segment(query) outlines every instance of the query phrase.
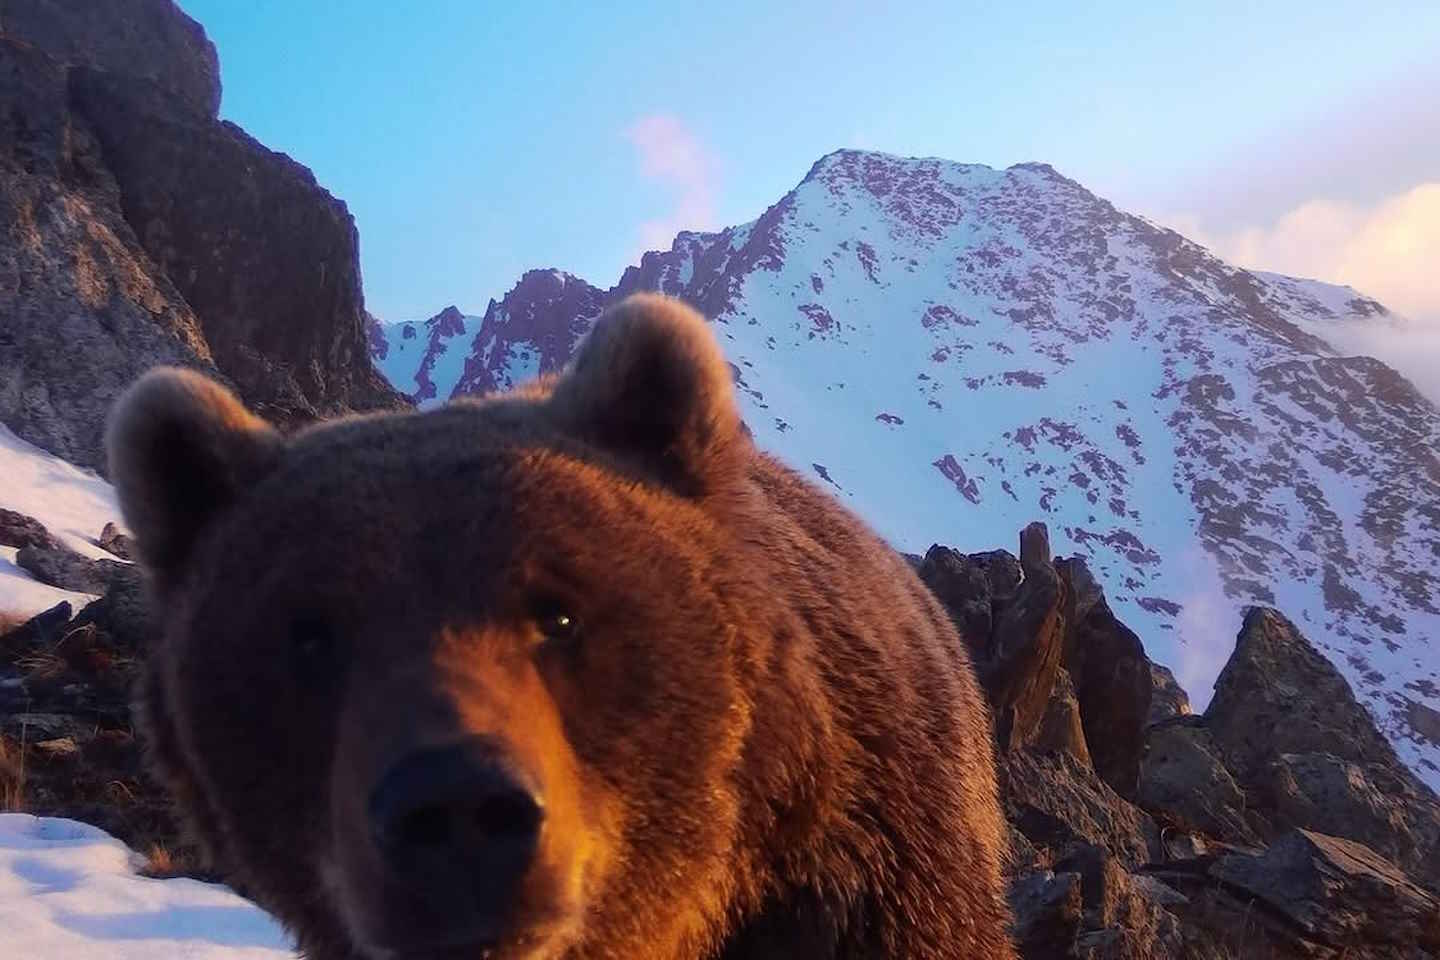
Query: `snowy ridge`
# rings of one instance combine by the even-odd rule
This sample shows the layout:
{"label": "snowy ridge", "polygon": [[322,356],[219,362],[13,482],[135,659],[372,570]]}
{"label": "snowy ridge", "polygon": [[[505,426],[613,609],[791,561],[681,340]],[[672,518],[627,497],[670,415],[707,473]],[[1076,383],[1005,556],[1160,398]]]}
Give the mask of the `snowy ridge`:
{"label": "snowy ridge", "polygon": [[448,398],[462,374],[473,336],[482,318],[464,315],[453,304],[425,321],[374,322],[370,328],[370,351],[372,362],[391,383],[414,401],[423,405],[432,405]]}
{"label": "snowy ridge", "polygon": [[0,924],[6,957],[78,960],[150,960],[169,956],[191,960],[280,960],[297,956],[278,922],[225,887],[187,879],[149,879],[136,875],[137,857],[126,846],[97,828],[76,821],[0,813]]}
{"label": "snowy ridge", "polygon": [[526,373],[563,362],[598,307],[636,289],[659,290],[687,299],[714,321],[732,363],[746,418],[759,443],[817,477],[904,551],[920,552],[936,540],[981,549],[1003,543],[1032,518],[1048,521],[1056,551],[1086,557],[1122,618],[1203,705],[1249,602],[1274,603],[1295,619],[1343,671],[1403,756],[1433,785],[1440,785],[1440,744],[1427,740],[1416,718],[1440,704],[1440,577],[1434,572],[1440,553],[1440,413],[1394,371],[1373,359],[1341,356],[1323,337],[1327,322],[1390,322],[1384,307],[1348,288],[1234,269],[1179,235],[1120,211],[1043,164],[1023,164],[1007,170],[843,150],[819,160],[799,186],[752,223],[711,234],[681,233],[669,252],[649,253],[608,292],[584,284],[584,314],[525,309],[525,280],[506,297],[508,319],[466,364],[489,369],[504,354],[506,375],[461,379],[455,396],[504,388]]}
{"label": "snowy ridge", "polygon": [[[50,532],[69,547],[90,558],[119,560],[93,542],[108,521],[120,525],[120,512],[110,485],[94,473],[77,467],[16,437],[9,429],[0,424],[0,507],[38,519]],[[37,581],[15,564],[18,548],[0,545],[0,613],[27,618],[67,600],[77,610],[95,597],[58,589]]]}

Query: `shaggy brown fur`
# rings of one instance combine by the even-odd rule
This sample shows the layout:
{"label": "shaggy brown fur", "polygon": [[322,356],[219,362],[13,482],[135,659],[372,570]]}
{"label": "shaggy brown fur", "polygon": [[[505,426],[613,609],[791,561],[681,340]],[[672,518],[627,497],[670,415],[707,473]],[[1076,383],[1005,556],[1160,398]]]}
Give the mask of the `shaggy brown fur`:
{"label": "shaggy brown fur", "polygon": [[[727,368],[707,326],[690,309],[657,297],[634,297],[605,315],[565,376],[504,396],[423,413],[341,419],[283,440],[213,383],[172,369],[148,374],[117,406],[108,440],[113,473],[164,610],[165,633],[152,658],[142,703],[155,761],[201,841],[251,894],[291,926],[310,957],[552,958],[1012,958],[1000,870],[1004,829],[997,806],[988,719],[965,651],[941,609],[902,559],[828,496],[753,447],[740,424]],[[465,892],[397,885],[376,848],[363,799],[399,758],[476,733],[492,738],[544,799],[541,836],[495,943],[466,941]],[[573,631],[546,632],[562,610]]]}

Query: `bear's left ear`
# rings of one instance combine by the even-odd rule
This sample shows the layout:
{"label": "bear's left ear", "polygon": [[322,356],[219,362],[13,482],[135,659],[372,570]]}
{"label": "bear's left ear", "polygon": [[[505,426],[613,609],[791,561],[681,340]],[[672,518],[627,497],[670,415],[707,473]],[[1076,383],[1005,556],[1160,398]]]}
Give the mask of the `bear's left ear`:
{"label": "bear's left ear", "polygon": [[637,293],[611,308],[598,320],[566,373],[556,382],[548,402],[552,414],[568,430],[591,443],[641,465],[664,484],[685,496],[703,496],[725,485],[741,469],[746,441],[736,406],[730,369],[707,323],[693,310],[676,299]]}
{"label": "bear's left ear", "polygon": [[135,535],[142,561],[163,588],[174,583],[202,531],[277,462],[285,442],[272,426],[249,412],[225,387],[193,371],[176,368],[159,368],[149,371],[125,392],[112,409],[106,433],[107,458],[124,520]]}

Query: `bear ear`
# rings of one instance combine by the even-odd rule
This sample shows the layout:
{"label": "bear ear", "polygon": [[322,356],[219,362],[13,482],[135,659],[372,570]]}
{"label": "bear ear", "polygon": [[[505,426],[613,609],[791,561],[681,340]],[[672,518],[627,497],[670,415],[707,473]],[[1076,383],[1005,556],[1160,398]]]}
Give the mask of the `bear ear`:
{"label": "bear ear", "polygon": [[248,487],[260,479],[278,459],[285,442],[272,426],[249,412],[228,390],[201,374],[177,368],[155,368],[144,375],[123,394],[112,410],[106,433],[108,464],[125,522],[135,534],[142,560],[163,585],[174,581],[202,530]]}
{"label": "bear ear", "polygon": [[601,448],[641,464],[666,485],[686,496],[701,496],[714,491],[738,473],[745,439],[735,401],[730,369],[708,325],[694,310],[675,299],[649,294],[630,295],[599,318],[567,372],[556,382],[548,404],[564,428]]}

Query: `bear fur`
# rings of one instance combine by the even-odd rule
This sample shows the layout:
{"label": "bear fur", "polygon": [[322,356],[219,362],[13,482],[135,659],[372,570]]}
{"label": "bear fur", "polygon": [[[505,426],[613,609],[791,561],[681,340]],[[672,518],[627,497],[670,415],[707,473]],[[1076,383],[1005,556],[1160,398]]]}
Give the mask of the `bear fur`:
{"label": "bear fur", "polygon": [[[198,842],[239,887],[282,919],[310,958],[874,958],[1013,958],[1001,871],[1006,832],[997,803],[990,724],[966,651],[945,613],[902,558],[828,495],[754,446],[738,415],[729,370],[707,324],[677,301],[641,294],[607,311],[564,373],[503,395],[422,412],[349,417],[283,437],[211,380],[177,369],[152,370],[116,404],[107,439],[112,474],[162,616],[137,707],[153,761]],[[499,929],[482,932],[468,920],[465,884],[398,884],[374,844],[364,799],[384,772],[409,753],[475,735],[489,737],[544,798],[544,825]]]}

